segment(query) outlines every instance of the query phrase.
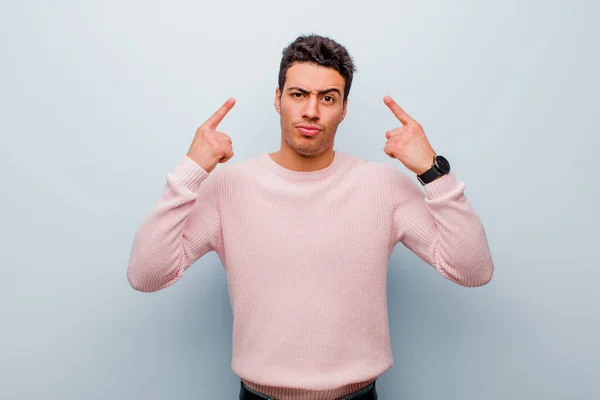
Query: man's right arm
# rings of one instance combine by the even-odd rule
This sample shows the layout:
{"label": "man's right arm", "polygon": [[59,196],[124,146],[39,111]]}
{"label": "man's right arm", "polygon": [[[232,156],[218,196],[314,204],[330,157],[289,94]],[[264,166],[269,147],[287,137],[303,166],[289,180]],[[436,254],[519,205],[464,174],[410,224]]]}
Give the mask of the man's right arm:
{"label": "man's right arm", "polygon": [[235,104],[235,98],[230,98],[204,123],[198,128],[186,156],[167,178],[167,183],[160,201],[146,217],[136,233],[131,252],[127,273],[128,280],[133,288],[147,293],[160,290],[171,285],[179,279],[187,268],[207,252],[217,249],[221,233],[220,218],[215,186],[215,177],[208,177],[219,163],[225,163],[233,157],[232,141],[228,135],[217,131],[218,125]]}
{"label": "man's right arm", "polygon": [[167,184],[159,201],[145,218],[136,233],[131,250],[127,273],[128,281],[134,289],[144,292],[154,292],[170,286],[178,280],[189,266],[209,251],[216,250],[220,237],[221,228],[215,191],[215,179],[209,179],[209,174],[190,158],[186,156],[167,177]]}

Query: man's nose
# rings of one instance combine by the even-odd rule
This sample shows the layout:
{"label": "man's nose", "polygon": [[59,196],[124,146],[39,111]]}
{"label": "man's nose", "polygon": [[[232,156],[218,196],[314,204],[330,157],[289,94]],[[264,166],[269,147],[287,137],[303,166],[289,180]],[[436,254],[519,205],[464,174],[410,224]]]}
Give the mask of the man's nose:
{"label": "man's nose", "polygon": [[319,108],[318,99],[315,97],[310,96],[305,103],[304,112],[304,117],[308,119],[314,120],[318,120],[320,116],[319,113]]}

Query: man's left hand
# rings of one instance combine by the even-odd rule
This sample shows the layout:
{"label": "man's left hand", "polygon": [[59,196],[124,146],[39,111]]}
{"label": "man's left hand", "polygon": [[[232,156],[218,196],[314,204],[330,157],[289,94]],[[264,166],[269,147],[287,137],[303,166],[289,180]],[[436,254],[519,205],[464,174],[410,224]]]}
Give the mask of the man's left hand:
{"label": "man's left hand", "polygon": [[403,163],[406,168],[419,175],[430,169],[432,165],[435,153],[428,140],[421,125],[411,117],[389,96],[384,96],[384,102],[398,119],[403,126],[394,129],[386,132],[387,141],[383,151],[389,156],[397,159]]}

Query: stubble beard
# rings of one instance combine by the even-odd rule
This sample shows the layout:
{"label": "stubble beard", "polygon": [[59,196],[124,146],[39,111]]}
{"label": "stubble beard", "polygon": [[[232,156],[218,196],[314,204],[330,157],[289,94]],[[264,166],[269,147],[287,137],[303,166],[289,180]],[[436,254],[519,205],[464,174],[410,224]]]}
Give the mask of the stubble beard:
{"label": "stubble beard", "polygon": [[284,135],[284,139],[288,145],[290,147],[298,154],[307,157],[315,156],[320,154],[324,151],[333,146],[337,126],[335,127],[333,132],[326,129],[321,130],[316,137],[304,137],[298,133],[295,127],[292,125],[287,128]]}

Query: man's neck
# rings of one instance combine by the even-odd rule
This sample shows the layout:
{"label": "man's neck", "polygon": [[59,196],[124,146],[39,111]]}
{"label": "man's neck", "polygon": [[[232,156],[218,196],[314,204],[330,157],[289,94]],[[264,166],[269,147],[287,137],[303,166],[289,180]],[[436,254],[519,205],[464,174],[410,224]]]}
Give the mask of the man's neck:
{"label": "man's neck", "polygon": [[319,170],[329,167],[333,161],[335,153],[334,149],[329,149],[319,155],[311,156],[306,156],[299,154],[293,150],[289,149],[287,150],[283,148],[282,149],[269,155],[273,161],[285,168],[290,170],[302,172],[310,172]]}

